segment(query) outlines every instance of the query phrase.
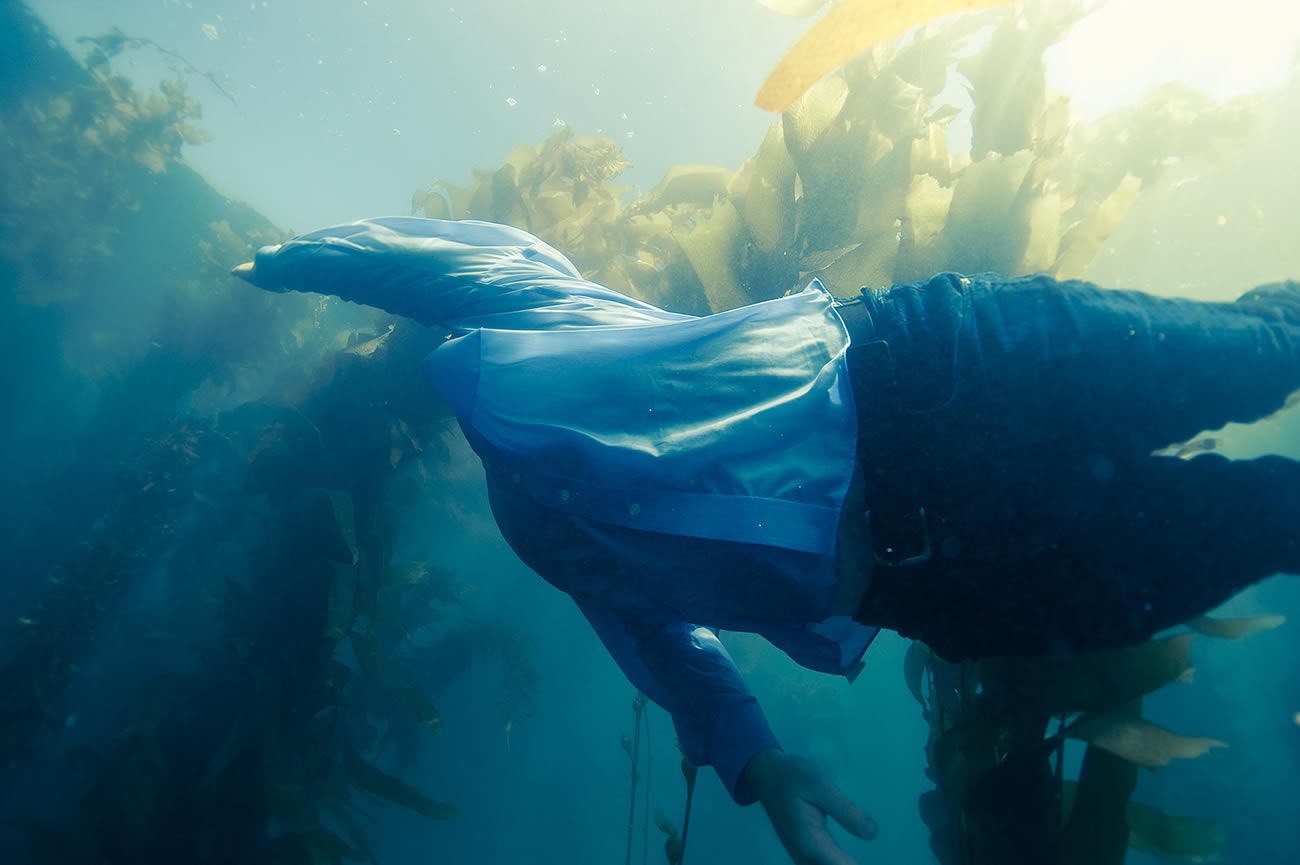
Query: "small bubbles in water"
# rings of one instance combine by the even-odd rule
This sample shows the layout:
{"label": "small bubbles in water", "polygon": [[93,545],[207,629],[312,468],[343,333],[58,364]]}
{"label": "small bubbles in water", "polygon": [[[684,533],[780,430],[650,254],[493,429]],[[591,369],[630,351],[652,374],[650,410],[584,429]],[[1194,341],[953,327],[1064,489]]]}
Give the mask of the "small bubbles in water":
{"label": "small bubbles in water", "polygon": [[630,139],[634,137],[634,133],[631,129],[624,133],[626,138]]}
{"label": "small bubbles in water", "polygon": [[537,66],[537,71],[540,73],[544,73],[547,71],[547,67],[544,63]]}
{"label": "small bubbles in water", "polygon": [[596,88],[595,86],[593,91],[595,96],[599,96],[601,95],[601,91],[599,87],[597,86]]}
{"label": "small bubbles in water", "polygon": [[553,126],[558,127],[563,127],[568,125],[562,118],[556,117],[553,123]]}
{"label": "small bubbles in water", "polygon": [[507,106],[512,108],[517,106],[517,100],[513,97],[507,97],[505,101]]}
{"label": "small bubbles in water", "polygon": [[76,726],[78,720],[75,714],[70,714],[65,718],[64,725],[65,729],[71,729]]}
{"label": "small bubbles in water", "polygon": [[219,38],[219,34],[215,25],[208,23],[202,25],[201,30],[206,38],[211,41],[215,41]]}

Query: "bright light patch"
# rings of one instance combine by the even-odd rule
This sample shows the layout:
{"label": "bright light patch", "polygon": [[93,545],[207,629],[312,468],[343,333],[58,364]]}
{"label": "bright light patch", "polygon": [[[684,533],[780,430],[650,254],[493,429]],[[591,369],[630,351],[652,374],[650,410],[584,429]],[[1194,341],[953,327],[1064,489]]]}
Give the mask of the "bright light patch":
{"label": "bright light patch", "polygon": [[1049,83],[1070,93],[1072,102],[1097,116],[1137,101],[1158,84],[1179,80],[1220,100],[1283,82],[1290,75],[1300,49],[1300,5],[1269,0],[1238,0],[1229,4],[1218,0],[1116,0],[1075,25],[1066,41],[1047,52]]}

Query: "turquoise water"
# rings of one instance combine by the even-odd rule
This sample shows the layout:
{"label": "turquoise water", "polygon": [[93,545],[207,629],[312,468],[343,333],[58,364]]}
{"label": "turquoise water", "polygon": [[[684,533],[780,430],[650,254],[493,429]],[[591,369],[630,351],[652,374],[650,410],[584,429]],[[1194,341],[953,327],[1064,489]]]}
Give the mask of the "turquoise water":
{"label": "turquoise water", "polygon": [[[157,44],[126,49],[111,65],[143,91],[179,74],[214,140],[184,148],[163,182],[128,157],[89,166],[76,152],[33,152],[16,117],[24,104],[44,105],[80,73],[64,57],[47,67],[5,66],[5,154],[22,169],[0,194],[7,245],[0,274],[0,334],[8,351],[0,391],[9,410],[0,430],[8,495],[0,509],[10,564],[4,587],[14,618],[0,626],[6,691],[35,713],[11,712],[0,810],[66,830],[95,780],[167,776],[158,785],[125,783],[109,798],[183,798],[201,784],[240,698],[261,706],[245,672],[269,663],[252,648],[231,645],[230,634],[263,633],[266,644],[304,647],[316,638],[294,600],[321,586],[291,578],[259,598],[257,627],[230,620],[222,576],[258,592],[259,567],[286,573],[291,562],[249,564],[250,551],[268,549],[261,514],[274,512],[274,480],[248,481],[253,452],[275,415],[251,404],[298,403],[327,387],[340,332],[372,335],[386,321],[344,304],[264,296],[221,275],[243,248],[206,228],[222,219],[239,235],[278,237],[358,217],[409,212],[411,192],[440,179],[466,186],[473,168],[495,169],[518,142],[536,143],[560,128],[613,138],[634,165],[616,181],[647,192],[673,164],[708,163],[734,169],[755,152],[773,118],[751,104],[760,83],[809,22],[777,16],[753,2],[481,3],[108,2],[61,0],[31,4],[61,46],[82,57],[80,38],[118,29]],[[456,601],[439,600],[434,634],[465,620],[527,659],[467,645],[445,673],[423,679],[444,727],[401,766],[405,780],[461,813],[440,823],[357,796],[363,830],[378,862],[617,862],[625,855],[630,767],[619,737],[633,733],[632,690],[570,602],[520,565],[492,525],[479,468],[462,437],[432,408],[421,441],[432,480],[397,475],[411,489],[392,518],[393,560],[425,559],[466,586]],[[1212,4],[1187,5],[1175,20],[1165,8],[1114,0],[1049,56],[1049,80],[1095,117],[1135,101],[1168,78],[1179,78],[1223,101],[1255,92],[1260,115],[1212,147],[1166,166],[1086,270],[1088,279],[1166,294],[1226,300],[1257,283],[1300,274],[1299,172],[1293,150],[1300,124],[1300,84],[1294,63],[1300,22],[1258,3],[1216,20]],[[1195,684],[1173,686],[1146,700],[1147,717],[1181,732],[1224,740],[1230,747],[1141,776],[1137,797],[1172,812],[1223,819],[1231,830],[1226,862],[1288,862],[1300,844],[1295,814],[1300,785],[1300,641],[1293,622],[1242,642],[1197,642]],[[728,645],[786,747],[816,759],[883,827],[878,841],[844,843],[857,862],[932,862],[916,798],[932,786],[924,774],[927,728],[902,679],[903,640],[886,633],[870,650],[867,669],[854,685],[804,671],[754,637],[727,635]],[[788,862],[759,808],[737,809],[708,770],[697,785],[687,855],[691,862]],[[670,720],[653,706],[648,715],[653,762],[637,789],[680,827],[684,792]],[[1221,433],[1228,455],[1300,454],[1300,415]],[[1227,604],[1226,615],[1300,614],[1300,586],[1276,577]],[[349,425],[356,404],[314,406],[347,439],[400,434]],[[97,196],[94,179],[125,167],[119,180],[139,208]],[[162,732],[115,764],[101,758],[152,722]],[[206,808],[257,810],[246,789],[201,800]],[[291,832],[280,816],[258,828],[258,856]],[[163,849],[172,861],[193,849],[180,819]],[[66,620],[48,641],[31,636],[58,602]],[[948,131],[954,153],[969,145],[970,119],[962,113]],[[35,191],[18,181],[42,175],[78,180]],[[648,826],[648,861],[661,862],[663,834]],[[312,699],[285,686],[285,718]],[[527,670],[537,682],[502,686],[502,672]],[[633,850],[640,862],[645,817],[638,801]],[[86,582],[84,593],[50,587],[49,577]],[[166,694],[187,693],[190,712],[176,716]],[[81,249],[82,237],[102,238],[111,255]],[[956,77],[944,98],[970,106]],[[26,857],[28,835],[4,829]],[[312,471],[292,461],[266,471]],[[285,432],[291,454],[309,448]]]}

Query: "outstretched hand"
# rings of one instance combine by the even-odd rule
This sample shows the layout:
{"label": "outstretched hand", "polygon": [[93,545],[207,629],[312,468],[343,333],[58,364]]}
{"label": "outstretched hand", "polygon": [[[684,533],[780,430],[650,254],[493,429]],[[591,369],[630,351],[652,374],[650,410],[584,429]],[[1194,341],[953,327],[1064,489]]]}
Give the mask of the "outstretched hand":
{"label": "outstretched hand", "polygon": [[263,288],[269,288],[256,272],[254,262],[250,261],[238,265],[231,270],[231,275],[244,280],[256,286]]}
{"label": "outstretched hand", "polygon": [[878,825],[832,783],[815,764],[804,758],[788,755],[776,748],[757,754],[744,769],[744,776],[762,804],[780,840],[796,865],[855,865],[854,860],[838,847],[827,829],[826,818],[830,816],[852,834],[865,840],[872,840],[878,833]]}

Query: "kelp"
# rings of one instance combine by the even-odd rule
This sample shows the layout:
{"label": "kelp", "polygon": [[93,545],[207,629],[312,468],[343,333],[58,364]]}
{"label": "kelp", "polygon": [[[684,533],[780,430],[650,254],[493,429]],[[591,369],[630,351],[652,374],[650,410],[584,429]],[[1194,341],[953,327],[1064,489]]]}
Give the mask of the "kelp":
{"label": "kelp", "polygon": [[[829,72],[873,45],[929,20],[954,13],[1000,5],[1008,0],[913,0],[904,4],[891,0],[840,0],[778,64],[758,93],[755,104],[766,110],[782,112],[815,82]],[[803,12],[803,6],[790,12]]]}
{"label": "kelp", "polygon": [[183,147],[203,144],[212,136],[194,123],[202,116],[199,106],[180,81],[164,80],[156,91],[142,92],[132,87],[126,78],[113,73],[98,43],[86,61],[91,74],[75,86],[23,102],[0,117],[0,186],[5,189],[6,206],[0,210],[0,261],[17,273],[15,293],[23,302],[43,305],[65,301],[85,284],[93,284],[94,269],[113,254],[114,241],[122,221],[140,206],[140,193],[151,176],[164,174],[181,160]]}
{"label": "kelp", "polygon": [[[863,287],[907,283],[944,270],[1079,277],[1127,215],[1139,195],[1174,160],[1201,153],[1248,128],[1259,109],[1247,98],[1221,106],[1179,85],[1163,86],[1143,102],[1087,124],[1072,115],[1068,96],[1047,92],[1043,56],[1095,4],[1073,0],[1060,3],[1031,2],[933,23],[906,40],[883,41],[855,57],[796,97],[765,136],[755,156],[733,172],[718,166],[678,165],[642,200],[626,201],[626,191],[610,182],[626,164],[612,139],[576,138],[566,127],[536,147],[521,144],[498,171],[474,171],[468,191],[441,180],[414,194],[415,212],[452,218],[502,216],[567,253],[587,278],[662,306],[687,313],[713,312],[799,290],[816,276],[834,293],[847,296]],[[970,150],[953,152],[948,129],[961,111],[939,101],[953,64],[967,81],[973,103]],[[967,46],[981,27],[990,30],[989,42],[973,54]],[[840,14],[853,4],[840,3],[826,16]]]}
{"label": "kelp", "polygon": [[[1006,861],[1009,849],[1033,847],[1038,861],[1098,865],[1122,862],[1128,847],[1183,861],[1212,861],[1226,845],[1226,829],[1215,820],[1173,816],[1131,800],[1139,767],[1154,771],[1174,760],[1192,760],[1227,744],[1213,738],[1178,734],[1142,717],[1142,697],[1168,685],[1190,681],[1190,644],[1197,634],[1238,639],[1281,624],[1282,616],[1216,620],[1201,617],[1187,624],[1193,631],[1118,650],[1048,658],[999,658],[956,664],[945,662],[918,641],[910,645],[904,660],[904,679],[932,728],[926,751],[936,789],[922,796],[921,813],[932,833],[932,846],[941,862],[976,863]],[[1081,741],[1087,745],[1079,778],[1064,778],[1064,740]],[[1053,718],[1059,723],[1056,733],[1049,732]]]}
{"label": "kelp", "polygon": [[[22,313],[97,302],[104,272],[132,266],[117,251],[138,249],[149,227],[178,218],[145,193],[158,188],[195,202],[192,233],[156,257],[163,311],[138,361],[96,385],[89,440],[70,439],[87,457],[70,465],[86,507],[84,543],[32,585],[15,614],[20,623],[0,671],[6,695],[0,756],[10,772],[38,771],[65,782],[70,794],[35,820],[20,821],[27,845],[14,854],[29,862],[184,862],[329,863],[372,860],[363,818],[371,803],[388,803],[438,821],[455,816],[455,807],[402,777],[416,759],[422,737],[445,732],[435,692],[484,656],[503,669],[497,711],[507,726],[534,714],[537,677],[528,643],[506,626],[478,622],[464,607],[464,585],[427,557],[395,559],[393,537],[409,502],[437,495],[450,414],[429,397],[417,363],[444,335],[406,322],[379,322],[371,329],[332,325],[318,302],[230,292],[229,266],[285,234],[237,208],[209,208],[180,150],[199,111],[177,82],[165,82],[157,93],[137,93],[105,60],[121,45],[95,40],[86,75],[69,88],[17,104],[0,124],[8,209],[0,254],[17,290],[13,308]],[[58,743],[87,726],[65,708],[88,660],[108,653],[129,668],[111,670],[111,699],[99,703],[85,744],[59,755]],[[594,183],[619,166],[616,152],[579,145],[566,165]],[[279,359],[308,373],[267,380],[258,368]],[[56,529],[75,538],[79,500],[71,499]],[[487,206],[512,207],[504,174]],[[90,364],[57,368],[65,377],[97,373]],[[341,644],[352,649],[355,663],[335,659]],[[520,151],[519,161],[561,157]],[[112,653],[96,652],[111,633]]]}
{"label": "kelp", "polygon": [[[229,346],[191,336],[224,304],[225,269],[281,233],[214,218],[197,242],[183,306],[154,368],[174,366],[173,395],[247,388],[239,363],[272,354],[312,368],[315,378],[215,417],[157,414],[154,441],[126,466],[103,532],[54,572],[41,601],[21,611],[20,650],[5,670],[7,757],[19,764],[64,720],[57,708],[91,635],[150,564],[194,575],[159,620],[128,636],[154,658],[200,658],[216,675],[197,689],[163,672],[120,694],[119,736],[71,756],[91,780],[63,824],[28,824],[40,861],[331,862],[369,857],[355,798],[377,798],[441,820],[453,809],[399,777],[428,734],[448,734],[433,697],[485,653],[503,670],[497,715],[504,731],[536,711],[537,673],[522,635],[466,614],[461,582],[426,556],[395,560],[392,541],[404,505],[438,493],[446,413],[429,399],[416,364],[442,334],[380,317],[371,329],[330,327],[320,305],[289,296],[261,308],[277,342]],[[438,180],[412,194],[411,211],[434,217],[493,219],[528,229],[566,253],[590,279],[677,311],[702,314],[795,291],[817,276],[839,295],[964,268],[1079,276],[1169,161],[1207,151],[1249,125],[1256,108],[1246,99],[1222,106],[1177,85],[1092,124],[1076,121],[1066,97],[1046,91],[1041,55],[1088,7],[1069,2],[1020,6],[937,22],[907,39],[877,43],[798,97],[741,167],[678,165],[639,202],[613,182],[629,163],[613,140],[560,130],[538,144],[519,144],[496,169],[474,171],[466,187]],[[1140,696],[1190,674],[1185,635],[1105,657],[946,665],[922,647],[908,652],[907,679],[933,729],[926,753],[939,788],[922,797],[922,813],[943,861],[1058,828],[1104,864],[1132,847],[1194,857],[1223,842],[1214,824],[1163,815],[1127,799],[1138,766],[1191,755],[1214,742],[1161,730],[1140,717]],[[4,183],[11,198],[0,257],[16,273],[21,304],[51,306],[85,297],[96,281],[82,278],[113,257],[121,216],[140,207],[140,181],[177,174],[184,142],[198,143],[197,107],[179,84],[139,95],[95,56],[88,79],[72,91],[22,106],[0,124]],[[970,150],[956,150],[948,128],[962,112],[938,101],[953,63],[969,84],[974,105]],[[1078,788],[1061,776],[1060,744],[1070,736],[1090,742]],[[200,488],[190,483],[199,463],[217,464],[235,488]],[[1201,633],[1238,637],[1269,625],[1197,621]],[[221,639],[207,645],[176,625],[215,619]],[[966,43],[983,25],[993,28],[989,46],[972,56]]]}

